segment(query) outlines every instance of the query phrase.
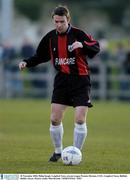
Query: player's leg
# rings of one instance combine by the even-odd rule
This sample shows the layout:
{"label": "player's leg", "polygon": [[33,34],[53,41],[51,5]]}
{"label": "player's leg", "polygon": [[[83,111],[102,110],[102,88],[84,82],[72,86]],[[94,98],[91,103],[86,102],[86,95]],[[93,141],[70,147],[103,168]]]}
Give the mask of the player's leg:
{"label": "player's leg", "polygon": [[86,106],[79,106],[75,107],[75,121],[74,134],[74,138],[73,142],[74,146],[80,149],[82,149],[84,143],[87,135],[87,129],[86,120],[88,109],[88,107]]}
{"label": "player's leg", "polygon": [[50,119],[51,117],[50,133],[51,138],[55,149],[54,153],[50,159],[50,161],[56,162],[61,156],[62,146],[63,130],[62,120],[64,112],[67,106],[59,104],[53,103],[51,105],[51,115]]}

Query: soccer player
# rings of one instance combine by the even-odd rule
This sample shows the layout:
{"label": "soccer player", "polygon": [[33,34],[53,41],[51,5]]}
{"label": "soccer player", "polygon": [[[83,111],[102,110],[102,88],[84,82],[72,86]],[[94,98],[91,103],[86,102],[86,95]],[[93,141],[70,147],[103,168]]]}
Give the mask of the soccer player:
{"label": "soccer player", "polygon": [[57,71],[54,81],[54,87],[51,102],[51,113],[50,120],[51,118],[50,130],[50,134],[54,148],[54,152],[48,161],[56,162],[60,159],[63,146],[62,144],[63,132],[63,127],[62,120],[64,112],[68,106],[74,106],[74,113],[75,123],[74,132],[73,145],[81,150],[85,141],[87,134],[87,125],[86,121],[88,109],[88,107],[92,107],[90,99],[90,88],[91,84],[90,82],[89,69],[87,61],[87,57],[92,58],[100,51],[99,43],[90,36],[83,31],[77,28],[73,27],[70,23],[70,14],[68,8],[65,6],[59,6],[54,9],[52,15],[52,19],[56,28],[46,34],[42,39],[39,44],[35,55],[27,59],[25,59],[19,63],[19,69],[22,70],[27,67],[28,68],[33,67],[41,63],[44,63],[50,60],[52,61],[54,67]]}

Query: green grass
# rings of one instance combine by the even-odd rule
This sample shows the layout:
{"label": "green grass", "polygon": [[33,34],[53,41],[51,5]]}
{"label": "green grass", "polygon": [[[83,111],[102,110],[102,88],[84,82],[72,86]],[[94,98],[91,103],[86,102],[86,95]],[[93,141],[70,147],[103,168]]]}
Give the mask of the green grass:
{"label": "green grass", "polygon": [[[115,102],[95,102],[94,107],[90,109],[88,116],[88,135],[83,150],[83,160],[80,165],[76,166],[67,166],[63,165],[61,161],[57,163],[48,163],[48,159],[53,151],[53,147],[50,140],[49,130],[50,102],[43,100],[0,100],[0,173],[61,173],[104,173],[126,173],[130,173],[130,103],[126,104]],[[64,147],[68,146],[72,144],[73,134],[73,126],[74,122],[73,117],[73,108],[68,108],[63,121],[64,125]]]}

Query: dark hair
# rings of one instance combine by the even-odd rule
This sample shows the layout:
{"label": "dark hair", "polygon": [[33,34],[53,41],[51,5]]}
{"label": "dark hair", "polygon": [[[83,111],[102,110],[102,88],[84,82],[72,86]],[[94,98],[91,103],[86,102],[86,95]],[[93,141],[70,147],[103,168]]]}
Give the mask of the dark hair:
{"label": "dark hair", "polygon": [[66,19],[70,19],[70,13],[67,7],[65,6],[60,5],[58,6],[53,10],[52,15],[52,19],[54,15],[65,16],[68,18]]}

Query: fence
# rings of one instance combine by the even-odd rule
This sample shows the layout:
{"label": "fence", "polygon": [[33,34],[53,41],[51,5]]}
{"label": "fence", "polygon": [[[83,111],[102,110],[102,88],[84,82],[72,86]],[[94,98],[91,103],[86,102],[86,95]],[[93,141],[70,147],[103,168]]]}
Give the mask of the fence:
{"label": "fence", "polygon": [[[130,99],[130,79],[129,75],[125,73],[125,71],[122,66],[122,65],[117,62],[115,62],[111,60],[110,60],[106,63],[105,64],[100,61],[90,63],[90,67],[92,70],[92,74],[91,78],[92,82],[92,91],[91,93],[93,98],[100,99],[117,99],[126,100]],[[94,72],[93,70],[94,68]]]}
{"label": "fence", "polygon": [[[40,65],[35,68],[21,72],[19,71],[18,66],[18,60],[14,60],[13,63],[10,64],[8,68],[5,68],[3,62],[0,62],[0,97],[3,98],[25,97],[41,97],[45,98],[46,97],[50,97],[52,90],[54,74],[55,74],[53,67],[48,63]],[[130,99],[130,80],[129,75],[126,75],[123,71],[121,65],[116,62],[112,61],[108,61],[108,63],[103,63],[99,60],[94,60],[96,61],[89,62],[89,64],[91,71],[91,78],[92,86],[91,95],[93,99]]]}

